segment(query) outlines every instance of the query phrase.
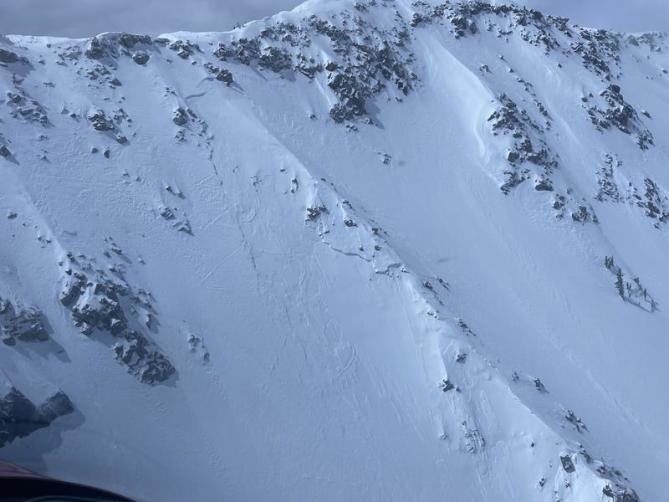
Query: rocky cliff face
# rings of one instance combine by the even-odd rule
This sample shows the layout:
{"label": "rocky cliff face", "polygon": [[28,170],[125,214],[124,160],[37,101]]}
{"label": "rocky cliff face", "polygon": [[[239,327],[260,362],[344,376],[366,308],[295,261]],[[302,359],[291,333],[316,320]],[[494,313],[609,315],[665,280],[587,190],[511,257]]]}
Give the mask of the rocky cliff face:
{"label": "rocky cliff face", "polygon": [[388,0],[309,2],[296,9],[225,33],[163,35],[103,34],[87,40],[8,36],[0,38],[0,332],[0,360],[6,391],[0,399],[0,455],[35,469],[147,499],[187,500],[387,500],[661,500],[667,463],[669,406],[663,387],[669,348],[667,233],[669,56],[665,34],[628,35],[574,26],[568,20],[512,5]]}

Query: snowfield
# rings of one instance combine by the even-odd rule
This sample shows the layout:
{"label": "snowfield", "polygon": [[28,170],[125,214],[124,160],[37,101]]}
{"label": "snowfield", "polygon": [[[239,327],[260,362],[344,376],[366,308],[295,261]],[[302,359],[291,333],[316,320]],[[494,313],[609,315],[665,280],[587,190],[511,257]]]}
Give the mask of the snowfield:
{"label": "snowfield", "polygon": [[0,36],[0,422],[0,457],[45,474],[95,485],[146,501],[222,500],[663,502],[669,462],[669,315],[669,42],[664,34],[622,34],[573,26],[566,20],[507,4],[412,2],[408,0],[311,0],[293,10],[223,33],[177,33],[156,37],[109,33],[83,40],[19,36]]}

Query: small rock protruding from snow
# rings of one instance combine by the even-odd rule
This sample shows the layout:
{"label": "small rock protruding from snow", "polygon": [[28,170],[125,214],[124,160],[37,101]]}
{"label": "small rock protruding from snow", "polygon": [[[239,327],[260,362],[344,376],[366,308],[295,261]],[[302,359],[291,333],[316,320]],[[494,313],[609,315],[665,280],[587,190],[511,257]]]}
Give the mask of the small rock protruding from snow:
{"label": "small rock protruding from snow", "polygon": [[322,205],[318,205],[320,206],[308,207],[306,210],[306,217],[307,221],[314,221],[318,219],[323,214],[327,213],[328,211],[326,207]]}
{"label": "small rock protruding from snow", "polygon": [[202,338],[191,333],[188,336],[187,341],[190,352],[194,354],[198,354],[204,364],[210,362],[210,354]]}
{"label": "small rock protruding from snow", "polygon": [[189,116],[187,112],[184,108],[180,107],[173,111],[172,121],[178,126],[182,126],[186,125],[189,119]]}
{"label": "small rock protruding from snow", "polygon": [[440,389],[445,393],[456,388],[454,384],[448,379],[443,379],[441,383],[440,384]]}
{"label": "small rock protruding from snow", "polygon": [[563,468],[567,473],[571,473],[575,472],[576,469],[574,463],[572,459],[569,455],[564,455],[559,457]]}
{"label": "small rock protruding from snow", "polygon": [[210,74],[214,75],[215,79],[224,83],[228,86],[232,85],[234,83],[234,79],[233,75],[229,70],[215,66],[210,63],[205,63],[204,66]]}
{"label": "small rock protruding from snow", "polygon": [[576,416],[576,415],[572,410],[568,410],[565,416],[566,421],[573,425],[574,428],[579,432],[587,431],[588,430],[586,426],[580,418]]}
{"label": "small rock protruding from snow", "polygon": [[540,378],[535,378],[533,381],[536,390],[541,393],[548,393],[547,389],[543,383]]}
{"label": "small rock protruding from snow", "polygon": [[148,62],[150,58],[149,54],[144,51],[140,51],[133,53],[132,56],[133,61],[139,65],[144,65]]}

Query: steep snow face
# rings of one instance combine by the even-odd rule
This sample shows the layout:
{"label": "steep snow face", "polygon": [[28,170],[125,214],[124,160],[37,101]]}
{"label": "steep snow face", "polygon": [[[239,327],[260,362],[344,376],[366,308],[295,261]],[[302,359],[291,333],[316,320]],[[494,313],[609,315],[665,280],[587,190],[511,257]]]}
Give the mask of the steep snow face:
{"label": "steep snow face", "polygon": [[664,388],[669,350],[668,186],[669,58],[664,34],[626,35],[571,26],[567,20],[512,6],[370,0],[313,2],[227,33],[178,33],[156,38],[109,33],[87,40],[11,37],[0,38],[0,356],[3,389],[0,395],[0,456],[44,473],[94,484],[145,500],[396,500],[661,501],[669,465],[669,399]]}

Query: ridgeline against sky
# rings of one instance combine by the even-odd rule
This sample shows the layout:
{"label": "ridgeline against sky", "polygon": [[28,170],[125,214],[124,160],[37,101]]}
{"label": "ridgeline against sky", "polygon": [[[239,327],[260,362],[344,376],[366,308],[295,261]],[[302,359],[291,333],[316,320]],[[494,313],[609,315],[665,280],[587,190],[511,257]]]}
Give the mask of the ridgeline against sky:
{"label": "ridgeline against sky", "polygon": [[[290,9],[299,4],[300,0],[141,0],[1,0],[0,5],[0,33],[10,34],[47,35],[75,37],[91,36],[99,33],[117,31],[154,34],[182,31],[224,31],[237,24],[271,15],[280,10]],[[575,22],[594,27],[603,27],[629,32],[658,30],[669,31],[669,3],[665,0],[550,0],[518,0],[518,4],[524,4],[546,12],[570,17]]]}

